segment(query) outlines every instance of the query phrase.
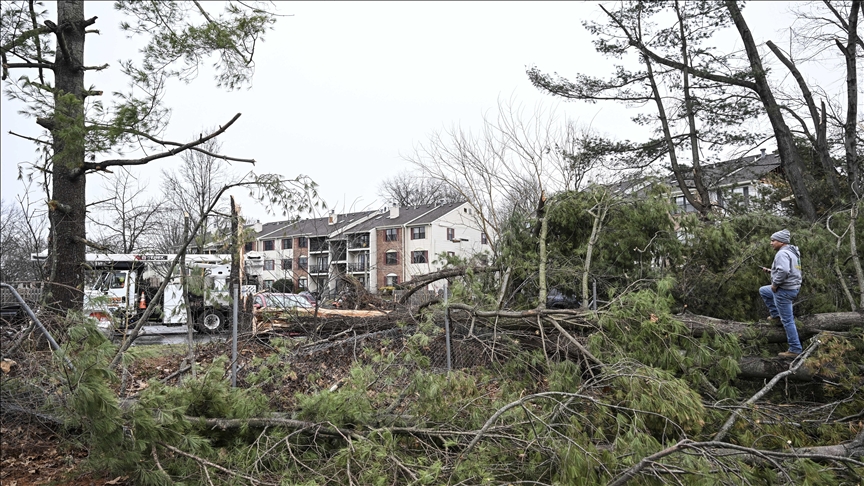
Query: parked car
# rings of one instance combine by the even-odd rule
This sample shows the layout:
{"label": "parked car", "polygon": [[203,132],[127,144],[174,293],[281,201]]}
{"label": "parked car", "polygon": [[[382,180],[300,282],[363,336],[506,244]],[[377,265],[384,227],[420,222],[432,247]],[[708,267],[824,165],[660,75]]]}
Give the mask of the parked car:
{"label": "parked car", "polygon": [[316,296],[312,293],[308,291],[303,291],[296,294],[296,295],[300,296],[306,299],[309,303],[311,307],[315,307],[316,306],[318,301],[317,300]]}
{"label": "parked car", "polygon": [[575,309],[581,307],[581,301],[575,297],[564,294],[558,288],[553,288],[548,291],[546,306],[549,309]]}
{"label": "parked car", "polygon": [[314,304],[310,304],[308,299],[301,295],[296,294],[263,292],[254,295],[253,308],[257,310],[262,308],[279,309],[284,309],[305,308],[314,307]]}

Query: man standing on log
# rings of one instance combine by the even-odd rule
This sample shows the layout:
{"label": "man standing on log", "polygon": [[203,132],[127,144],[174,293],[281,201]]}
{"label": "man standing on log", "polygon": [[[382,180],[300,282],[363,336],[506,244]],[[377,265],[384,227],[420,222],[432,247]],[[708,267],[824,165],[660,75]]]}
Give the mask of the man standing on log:
{"label": "man standing on log", "polygon": [[799,338],[793,314],[793,301],[798,294],[803,279],[801,273],[800,252],[797,246],[790,245],[791,234],[788,230],[784,229],[771,235],[770,244],[776,253],[771,269],[762,268],[771,274],[771,285],[760,287],[759,292],[769,311],[770,315],[769,319],[775,322],[778,318],[785,330],[789,347],[787,351],[782,352],[777,355],[784,358],[796,358],[803,350]]}

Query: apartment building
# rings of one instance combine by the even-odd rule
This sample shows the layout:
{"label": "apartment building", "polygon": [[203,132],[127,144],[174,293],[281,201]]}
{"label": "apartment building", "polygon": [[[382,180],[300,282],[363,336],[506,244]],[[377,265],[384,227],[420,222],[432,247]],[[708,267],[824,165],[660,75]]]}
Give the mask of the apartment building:
{"label": "apartment building", "polygon": [[[341,214],[332,213],[326,217],[290,222],[266,223],[256,229],[256,240],[246,245],[247,254],[260,258],[260,268],[251,267],[250,276],[257,276],[260,288],[269,288],[277,279],[291,279],[297,289],[306,289],[324,295],[336,295],[345,285],[341,275],[351,275],[372,292],[409,280],[414,276],[439,270],[444,264],[439,255],[486,258],[491,254],[488,238],[481,230],[470,205],[462,203],[408,207],[391,207],[380,210]],[[438,290],[433,283],[429,290]]]}
{"label": "apartment building", "polygon": [[256,233],[255,240],[246,244],[244,251],[248,254],[258,258],[261,266],[250,266],[249,276],[256,279],[261,290],[269,289],[276,280],[285,279],[293,281],[295,289],[304,289],[323,294],[327,292],[330,282],[330,263],[342,256],[338,251],[331,257],[330,237],[338,235],[341,230],[354,225],[372,215],[373,211],[340,214],[331,213],[329,216],[295,221],[279,221],[265,224],[255,227]]}

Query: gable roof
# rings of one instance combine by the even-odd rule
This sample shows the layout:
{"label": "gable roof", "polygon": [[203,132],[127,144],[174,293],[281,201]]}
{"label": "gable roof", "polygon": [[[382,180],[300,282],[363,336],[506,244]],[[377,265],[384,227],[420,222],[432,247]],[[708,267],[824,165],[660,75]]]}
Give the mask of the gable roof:
{"label": "gable roof", "polygon": [[[758,180],[770,172],[778,169],[781,165],[779,154],[760,154],[758,155],[742,157],[703,167],[703,175],[706,186],[710,189],[715,189],[733,184]],[[692,180],[692,173],[688,173],[685,179]],[[673,177],[670,181],[675,182]]]}
{"label": "gable roof", "polygon": [[417,225],[430,224],[450,212],[462,206],[465,203],[449,203],[441,205],[429,204],[410,207],[400,207],[398,216],[394,218],[390,218],[390,212],[385,209],[379,212],[365,221],[350,229],[351,233],[365,232],[378,228],[382,228],[399,227],[405,225]]}
{"label": "gable roof", "polygon": [[[759,180],[772,171],[778,170],[781,166],[781,161],[778,154],[762,154],[747,156],[702,166],[703,181],[709,190],[716,190],[720,188]],[[664,183],[670,186],[673,192],[681,192],[674,174],[666,177],[633,177],[621,180],[609,186],[614,192],[633,193],[639,193],[647,186],[653,183]],[[683,177],[688,187],[694,188],[693,174],[689,166],[682,166],[684,170]]]}
{"label": "gable roof", "polygon": [[313,237],[320,236],[327,236],[334,232],[356,223],[374,213],[374,211],[364,211],[359,212],[340,214],[336,215],[337,222],[334,225],[329,223],[330,216],[293,221],[281,221],[264,224],[261,231],[256,234],[257,239],[282,238],[301,236]]}

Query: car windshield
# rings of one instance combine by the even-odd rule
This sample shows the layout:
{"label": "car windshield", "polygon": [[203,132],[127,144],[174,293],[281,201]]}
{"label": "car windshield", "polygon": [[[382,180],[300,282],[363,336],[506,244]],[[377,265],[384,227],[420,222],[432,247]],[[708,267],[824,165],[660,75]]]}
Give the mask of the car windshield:
{"label": "car windshield", "polygon": [[291,308],[300,307],[304,307],[308,306],[308,302],[301,297],[291,294],[272,294],[267,297],[268,306],[271,307]]}

